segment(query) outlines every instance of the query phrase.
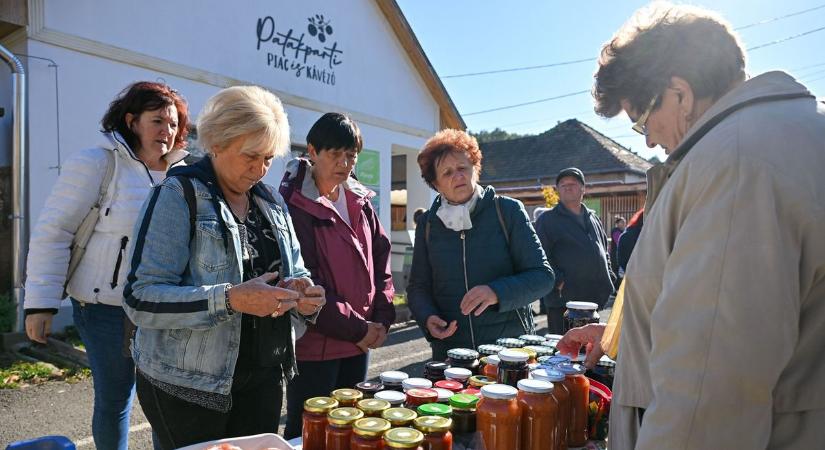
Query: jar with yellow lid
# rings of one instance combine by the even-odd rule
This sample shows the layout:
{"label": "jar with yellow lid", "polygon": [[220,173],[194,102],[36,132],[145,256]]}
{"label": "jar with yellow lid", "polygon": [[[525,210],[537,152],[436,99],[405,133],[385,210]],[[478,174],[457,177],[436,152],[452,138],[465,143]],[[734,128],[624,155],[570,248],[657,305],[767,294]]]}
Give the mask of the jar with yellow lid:
{"label": "jar with yellow lid", "polygon": [[392,427],[389,421],[381,418],[371,417],[367,417],[355,421],[353,424],[353,432],[350,443],[350,450],[384,450],[383,434]]}
{"label": "jar with yellow lid", "polygon": [[304,401],[304,411],[302,417],[302,434],[303,448],[310,450],[325,450],[326,428],[328,424],[327,415],[331,410],[338,407],[338,403],[335,399],[328,397],[314,397]]}
{"label": "jar with yellow lid", "polygon": [[414,419],[418,417],[416,411],[407,408],[395,407],[383,411],[381,417],[389,421],[393,427],[403,427],[410,426]]}
{"label": "jar with yellow lid", "polygon": [[328,423],[326,430],[326,450],[349,450],[350,441],[353,433],[352,426],[353,422],[364,417],[364,413],[359,409],[351,407],[344,407],[334,409],[327,415]]}
{"label": "jar with yellow lid", "polygon": [[384,434],[384,442],[388,448],[410,449],[423,450],[422,445],[424,438],[424,434],[413,428],[402,427],[391,429]]}
{"label": "jar with yellow lid", "polygon": [[357,402],[363,399],[364,395],[360,390],[354,389],[345,388],[343,389],[339,389],[332,391],[332,397],[338,401],[340,407],[355,407]]}
{"label": "jar with yellow lid", "polygon": [[381,413],[391,407],[390,403],[386,400],[376,399],[364,399],[357,402],[357,408],[364,412],[365,417],[381,417]]}
{"label": "jar with yellow lid", "polygon": [[479,389],[483,386],[496,383],[496,379],[491,379],[486,376],[482,375],[474,375],[469,380],[469,386],[474,387]]}
{"label": "jar with yellow lid", "polygon": [[415,419],[414,424],[415,428],[422,432],[424,435],[423,447],[428,450],[452,450],[453,442],[453,437],[451,431],[453,421],[449,418],[433,416],[424,416]]}

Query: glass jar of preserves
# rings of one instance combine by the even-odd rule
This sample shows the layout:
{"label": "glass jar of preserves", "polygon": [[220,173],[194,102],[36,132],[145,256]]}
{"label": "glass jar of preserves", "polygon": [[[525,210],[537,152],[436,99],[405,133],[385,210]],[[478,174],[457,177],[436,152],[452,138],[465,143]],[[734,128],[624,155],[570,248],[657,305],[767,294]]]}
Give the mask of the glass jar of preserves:
{"label": "glass jar of preserves", "polygon": [[588,439],[588,409],[590,384],[588,379],[584,376],[585,370],[584,366],[578,364],[566,363],[561,363],[555,367],[565,375],[565,380],[562,382],[568,390],[570,395],[570,419],[568,433],[568,446],[573,447],[577,447],[584,446]]}
{"label": "glass jar of preserves", "polygon": [[452,408],[453,429],[457,434],[474,433],[476,430],[476,406],[479,400],[479,396],[463,394],[455,394],[450,399],[450,405]]}
{"label": "glass jar of preserves", "polygon": [[457,393],[459,391],[464,387],[463,383],[458,381],[452,380],[442,380],[435,383],[435,387],[438,388],[447,389]]}
{"label": "glass jar of preserves", "polygon": [[569,356],[558,354],[551,356],[546,356],[540,357],[538,361],[540,365],[544,368],[552,368],[556,366],[561,363],[567,363],[571,362],[571,358]]}
{"label": "glass jar of preserves", "polygon": [[391,407],[390,403],[385,400],[372,398],[368,399],[364,399],[357,402],[357,408],[364,412],[365,417],[380,417],[383,412]]}
{"label": "glass jar of preserves", "polygon": [[516,399],[518,391],[514,387],[501,384],[494,384],[482,387],[482,396],[477,406],[477,430],[481,435],[486,450],[506,450],[521,449],[520,439],[521,435],[521,413]]}
{"label": "glass jar of preserves", "polygon": [[348,407],[332,409],[327,416],[328,422],[326,430],[326,450],[349,450],[350,441],[352,436],[352,425],[354,421],[363,418],[363,412],[356,408]]}
{"label": "glass jar of preserves", "polygon": [[466,386],[468,379],[474,374],[468,369],[456,367],[451,367],[444,371],[446,380],[451,380],[456,381],[462,384],[462,386]]}
{"label": "glass jar of preserves", "polygon": [[448,418],[451,417],[452,411],[451,406],[438,403],[428,403],[419,406],[416,411],[419,417],[424,416],[433,416],[444,417]]}
{"label": "glass jar of preserves", "polygon": [[561,340],[563,336],[562,335],[554,334],[546,334],[545,337],[546,341],[544,345],[547,346],[552,347],[555,351],[556,349],[557,343]]}
{"label": "glass jar of preserves", "polygon": [[363,393],[355,389],[343,388],[345,389],[339,389],[332,391],[331,395],[334,399],[338,401],[340,407],[355,407],[356,403],[363,398]]}
{"label": "glass jar of preserves", "polygon": [[406,398],[405,405],[407,408],[414,409],[421,405],[428,403],[437,403],[438,399],[438,393],[432,389],[411,389],[406,392]]}
{"label": "glass jar of preserves", "polygon": [[481,375],[475,375],[469,378],[469,386],[479,389],[483,386],[496,383],[495,379],[491,379],[485,376]]}
{"label": "glass jar of preserves", "polygon": [[499,338],[496,342],[497,345],[504,347],[507,349],[520,348],[525,345],[524,341],[516,338]]}
{"label": "glass jar of preserves", "polygon": [[447,362],[452,369],[458,367],[468,369],[474,374],[478,372],[479,358],[479,353],[475,350],[463,348],[455,348],[447,351]]}
{"label": "glass jar of preserves", "polygon": [[368,417],[357,420],[353,424],[353,433],[350,443],[350,450],[384,450],[383,434],[392,427],[390,422],[381,418]]}
{"label": "glass jar of preserves", "polygon": [[432,382],[425,378],[408,378],[402,381],[402,387],[404,392],[405,392],[411,389],[427,389],[432,388]]}
{"label": "glass jar of preserves", "polygon": [[521,428],[522,428],[521,440],[523,450],[546,450],[557,449],[557,440],[558,405],[556,400],[552,395],[554,388],[553,383],[546,381],[534,379],[525,379],[518,382],[519,393],[517,398],[522,412]]}
{"label": "glass jar of preserves", "polygon": [[385,389],[381,382],[373,381],[362,381],[364,382],[357,383],[355,387],[358,390],[363,393],[363,398],[366,399],[373,398],[375,393]]}
{"label": "glass jar of preserves", "polygon": [[481,392],[479,388],[472,387],[468,387],[468,388],[463,389],[458,393],[469,395],[479,396],[480,398]]}
{"label": "glass jar of preserves", "polygon": [[483,344],[478,347],[478,351],[481,356],[497,355],[500,351],[505,349],[505,347],[499,345],[493,344]]}
{"label": "glass jar of preserves", "polygon": [[414,424],[415,428],[422,432],[424,436],[423,446],[424,450],[452,450],[453,442],[453,437],[450,430],[453,424],[451,419],[447,417],[425,416],[415,419]]}
{"label": "glass jar of preserves", "polygon": [[439,388],[433,388],[438,394],[438,403],[445,404],[449,404],[449,398],[455,394],[454,392],[447,389]]}
{"label": "glass jar of preserves", "polygon": [[515,389],[519,380],[527,378],[529,374],[528,372],[527,363],[529,356],[525,352],[515,349],[506,349],[499,353],[500,362],[498,368],[498,372],[497,379],[499,383],[509,385]]}
{"label": "glass jar of preserves", "polygon": [[417,413],[413,410],[407,408],[395,407],[387,410],[382,413],[382,417],[390,422],[393,427],[407,427],[411,426],[413,420],[417,417]]}
{"label": "glass jar of preserves", "polygon": [[486,357],[486,363],[482,370],[482,374],[492,380],[497,380],[498,372],[498,366],[500,362],[500,359],[498,355],[491,355]]}
{"label": "glass jar of preserves", "polygon": [[603,355],[599,361],[593,369],[588,371],[585,375],[592,379],[600,382],[612,390],[613,381],[615,373],[615,369],[616,363],[606,355]]}
{"label": "glass jar of preserves", "polygon": [[528,365],[537,363],[536,362],[537,354],[538,353],[533,350],[526,347],[521,347],[523,348],[516,349],[524,352],[528,354],[528,359],[527,363]]}
{"label": "glass jar of preserves", "polygon": [[538,362],[540,357],[547,357],[555,355],[555,349],[551,347],[540,345],[529,345],[524,347],[526,349],[535,352],[536,356],[536,362]]}
{"label": "glass jar of preserves", "polygon": [[573,328],[581,327],[588,324],[595,323],[599,323],[600,317],[597,311],[599,306],[596,303],[575,301],[566,302],[566,310],[563,316],[564,320],[563,329],[564,333]]}
{"label": "glass jar of preserves", "polygon": [[391,429],[384,434],[384,439],[385,443],[388,448],[411,449],[423,449],[422,445],[424,438],[424,434],[413,428],[402,427]]}
{"label": "glass jar of preserves", "polygon": [[524,342],[526,346],[535,345],[543,345],[546,340],[543,336],[526,334],[517,337]]}
{"label": "glass jar of preserves", "polygon": [[402,391],[402,384],[403,380],[409,378],[409,376],[407,373],[399,371],[385,371],[380,374],[380,378],[385,390],[391,390]]}
{"label": "glass jar of preserves", "polygon": [[338,402],[330,397],[315,397],[309,399],[304,402],[304,411],[302,417],[303,428],[302,429],[302,435],[303,447],[309,450],[325,450],[325,442],[326,428],[328,424],[327,415],[331,410],[338,407]]}
{"label": "glass jar of preserves", "polygon": [[388,401],[392,407],[402,406],[406,399],[406,396],[403,392],[390,390],[378,391],[374,396],[375,399],[379,399]]}
{"label": "glass jar of preserves", "polygon": [[558,405],[558,418],[556,432],[557,444],[557,448],[563,450],[567,450],[567,439],[570,417],[570,394],[567,388],[563,383],[566,377],[562,372],[552,368],[544,368],[535,370],[531,374],[533,379],[546,381],[553,383],[554,388],[552,394]]}
{"label": "glass jar of preserves", "polygon": [[433,383],[444,379],[444,372],[449,366],[447,363],[439,361],[430,361],[425,364],[424,369],[424,378],[428,379]]}

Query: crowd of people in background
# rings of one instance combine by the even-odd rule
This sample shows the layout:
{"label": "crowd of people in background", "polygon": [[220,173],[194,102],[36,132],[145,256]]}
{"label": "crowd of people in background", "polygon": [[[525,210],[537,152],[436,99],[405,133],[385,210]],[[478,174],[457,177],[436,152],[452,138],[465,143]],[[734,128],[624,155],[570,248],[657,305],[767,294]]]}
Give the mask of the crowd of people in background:
{"label": "crowd of people in background", "polygon": [[[431,206],[414,211],[415,244],[407,293],[409,307],[436,360],[445,360],[448,349],[493,343],[500,337],[536,333],[531,303],[541,301],[547,311],[549,333],[561,334],[566,301],[590,301],[603,309],[619,286],[623,288],[622,325],[610,431],[611,449],[724,448],[814,448],[820,445],[817,426],[825,422],[825,362],[817,356],[825,339],[825,177],[825,106],[785,72],[747,75],[743,47],[727,22],[709,11],[682,5],[643,9],[601,49],[593,92],[598,113],[609,118],[624,112],[651,146],[663,146],[669,158],[649,171],[645,206],[628,220],[615,216],[609,235],[595,212],[583,203],[587,185],[584,173],[574,166],[554,175],[560,203],[530,218],[522,203],[479,184],[483,156],[475,138],[463,131],[446,128],[427,140],[417,157],[422,179],[436,194]],[[370,200],[375,194],[352,176],[364,143],[359,126],[345,113],[324,113],[307,133],[307,155],[289,162],[278,189],[261,182],[274,160],[289,153],[289,123],[280,99],[258,86],[237,86],[218,91],[197,115],[198,142],[209,154],[188,166],[183,162],[190,115],[184,97],[164,83],[138,82],[128,86],[113,101],[101,122],[103,144],[73,154],[66,162],[31,236],[26,287],[26,332],[33,341],[45,343],[60,302],[67,294],[90,361],[94,383],[93,441],[101,449],[127,449],[130,410],[135,392],[153,431],[155,447],[167,450],[220,438],[277,431],[286,389],[286,438],[300,436],[304,400],[365,380],[370,350],[383,346],[395,318],[390,241]],[[570,330],[558,345],[561,351],[577,354],[584,345],[598,357],[606,346],[603,324]]]}

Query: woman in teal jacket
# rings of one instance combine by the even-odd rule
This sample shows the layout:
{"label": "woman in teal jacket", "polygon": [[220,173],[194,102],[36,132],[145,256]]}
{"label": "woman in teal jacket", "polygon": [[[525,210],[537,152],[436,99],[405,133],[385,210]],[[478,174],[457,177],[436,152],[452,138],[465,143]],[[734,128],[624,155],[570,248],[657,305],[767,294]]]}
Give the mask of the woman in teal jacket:
{"label": "woman in teal jacket", "polygon": [[517,200],[497,195],[492,187],[484,188],[478,185],[482,156],[476,140],[463,131],[447,129],[440,132],[428,140],[418,157],[422,177],[428,185],[439,193],[429,210],[419,220],[416,230],[416,242],[407,294],[409,306],[416,320],[430,342],[434,360],[444,360],[448,349],[457,347],[474,348],[481,344],[492,343],[499,337],[512,337],[535,331],[529,304],[547,294],[554,286],[554,275],[523,205]]}

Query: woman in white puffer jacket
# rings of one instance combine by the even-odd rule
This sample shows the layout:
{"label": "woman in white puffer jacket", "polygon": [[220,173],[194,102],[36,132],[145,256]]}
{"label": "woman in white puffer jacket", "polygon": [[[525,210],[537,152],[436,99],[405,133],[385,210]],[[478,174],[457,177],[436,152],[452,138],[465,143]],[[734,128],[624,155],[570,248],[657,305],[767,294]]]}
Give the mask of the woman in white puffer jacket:
{"label": "woman in white puffer jacket", "polygon": [[[105,191],[98,218],[84,254],[66,287],[73,306],[74,322],[85,345],[93,376],[95,393],[93,420],[93,436],[97,449],[126,449],[128,444],[129,414],[134,393],[135,373],[133,360],[122,353],[125,317],[122,307],[122,292],[129,269],[128,251],[140,210],[151,189],[162,182],[168,169],[184,159],[188,124],[188,109],[185,100],[167,85],[153,82],[137,82],[125,88],[110,105],[101,122],[104,141],[102,145],[75,153],[67,160],[33,231],[29,249],[25,290],[26,332],[33,341],[44,343],[50,333],[52,319],[62,300],[70,258],[70,247],[81,223],[98,200],[101,192]],[[109,164],[114,164],[109,186],[102,186]]]}

